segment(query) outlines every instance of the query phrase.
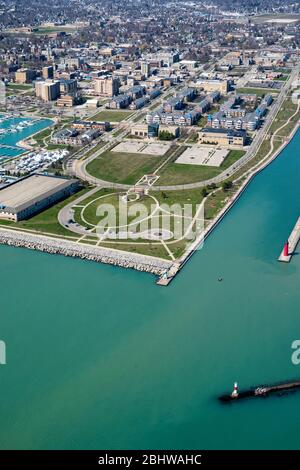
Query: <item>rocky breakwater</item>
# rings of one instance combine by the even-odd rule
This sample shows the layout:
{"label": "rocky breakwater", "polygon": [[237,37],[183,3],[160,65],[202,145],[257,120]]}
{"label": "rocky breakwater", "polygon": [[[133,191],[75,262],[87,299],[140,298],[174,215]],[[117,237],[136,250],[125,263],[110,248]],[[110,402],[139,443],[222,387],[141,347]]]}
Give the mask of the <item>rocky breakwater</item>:
{"label": "rocky breakwater", "polygon": [[159,276],[173,265],[170,261],[148,256],[125,252],[112,249],[82,244],[66,240],[12,230],[0,228],[0,243],[12,246],[32,249],[53,254],[60,254],[65,256],[76,257],[84,259],[118,266],[126,268],[130,268],[151,273]]}

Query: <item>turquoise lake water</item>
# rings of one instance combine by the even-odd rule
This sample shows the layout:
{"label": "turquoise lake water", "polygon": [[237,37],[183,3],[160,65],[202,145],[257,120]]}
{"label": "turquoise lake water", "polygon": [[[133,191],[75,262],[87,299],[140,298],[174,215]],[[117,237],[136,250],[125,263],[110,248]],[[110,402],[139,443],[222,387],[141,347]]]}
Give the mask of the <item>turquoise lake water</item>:
{"label": "turquoise lake water", "polygon": [[[7,132],[0,135],[0,160],[9,157],[15,157],[21,155],[26,150],[17,146],[17,143],[22,140],[29,137],[35,133],[40,131],[50,126],[52,122],[50,119],[43,119],[35,120],[28,118],[22,118],[11,117],[0,122],[0,129],[8,129],[12,126],[16,126],[23,122],[28,121],[32,121],[32,125],[24,128],[17,132]],[[0,115],[0,119],[4,117],[3,115]]]}
{"label": "turquoise lake water", "polygon": [[[279,263],[277,259],[283,244],[300,214],[300,137],[299,133],[275,162],[255,178],[237,204],[168,288],[157,287],[152,276],[134,271],[4,246],[0,246],[0,275],[1,297],[0,337],[7,345],[7,364],[0,367],[0,447],[19,449],[107,449],[134,448],[275,449],[300,448],[300,392],[283,397],[250,400],[225,406],[217,402],[217,396],[231,390],[236,379],[241,388],[300,377],[300,367],[291,363],[291,341],[300,338],[300,256],[296,254],[289,265]],[[224,282],[217,282],[220,275]]]}

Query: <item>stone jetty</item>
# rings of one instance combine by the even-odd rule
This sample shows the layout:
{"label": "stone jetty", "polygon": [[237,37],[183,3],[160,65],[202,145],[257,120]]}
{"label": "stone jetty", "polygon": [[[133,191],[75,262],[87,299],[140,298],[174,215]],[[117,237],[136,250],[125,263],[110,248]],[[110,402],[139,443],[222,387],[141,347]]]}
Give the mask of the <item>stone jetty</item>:
{"label": "stone jetty", "polygon": [[7,229],[0,228],[0,244],[4,244],[16,247],[21,247],[53,254],[60,254],[65,256],[76,257],[87,260],[109,264],[126,268],[132,268],[139,271],[148,272],[159,276],[172,266],[173,262],[154,257],[112,249],[78,243],[69,240],[54,238],[47,236]]}

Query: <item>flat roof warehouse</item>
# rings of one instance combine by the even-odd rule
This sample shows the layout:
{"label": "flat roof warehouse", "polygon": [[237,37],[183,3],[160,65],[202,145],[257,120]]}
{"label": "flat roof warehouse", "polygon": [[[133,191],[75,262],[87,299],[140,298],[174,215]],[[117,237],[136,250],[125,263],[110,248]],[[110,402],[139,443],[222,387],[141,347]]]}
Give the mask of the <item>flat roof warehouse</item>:
{"label": "flat roof warehouse", "polygon": [[[78,180],[62,178],[61,177],[49,176],[38,174],[33,174],[9,185],[0,190],[0,217],[5,218],[5,214],[9,218],[9,214],[19,214],[23,212],[25,217],[30,216],[39,211],[49,206],[58,200],[63,198],[76,191],[79,185]],[[21,220],[18,216],[16,220]]]}

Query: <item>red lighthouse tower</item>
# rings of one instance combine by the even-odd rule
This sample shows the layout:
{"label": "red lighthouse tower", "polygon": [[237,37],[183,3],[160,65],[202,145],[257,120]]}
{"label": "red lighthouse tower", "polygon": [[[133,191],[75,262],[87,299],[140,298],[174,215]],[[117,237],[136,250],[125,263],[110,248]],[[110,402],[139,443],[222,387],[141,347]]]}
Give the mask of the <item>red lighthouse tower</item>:
{"label": "red lighthouse tower", "polygon": [[287,242],[289,241],[285,242],[283,251],[283,255],[285,256],[289,256],[289,242]]}

